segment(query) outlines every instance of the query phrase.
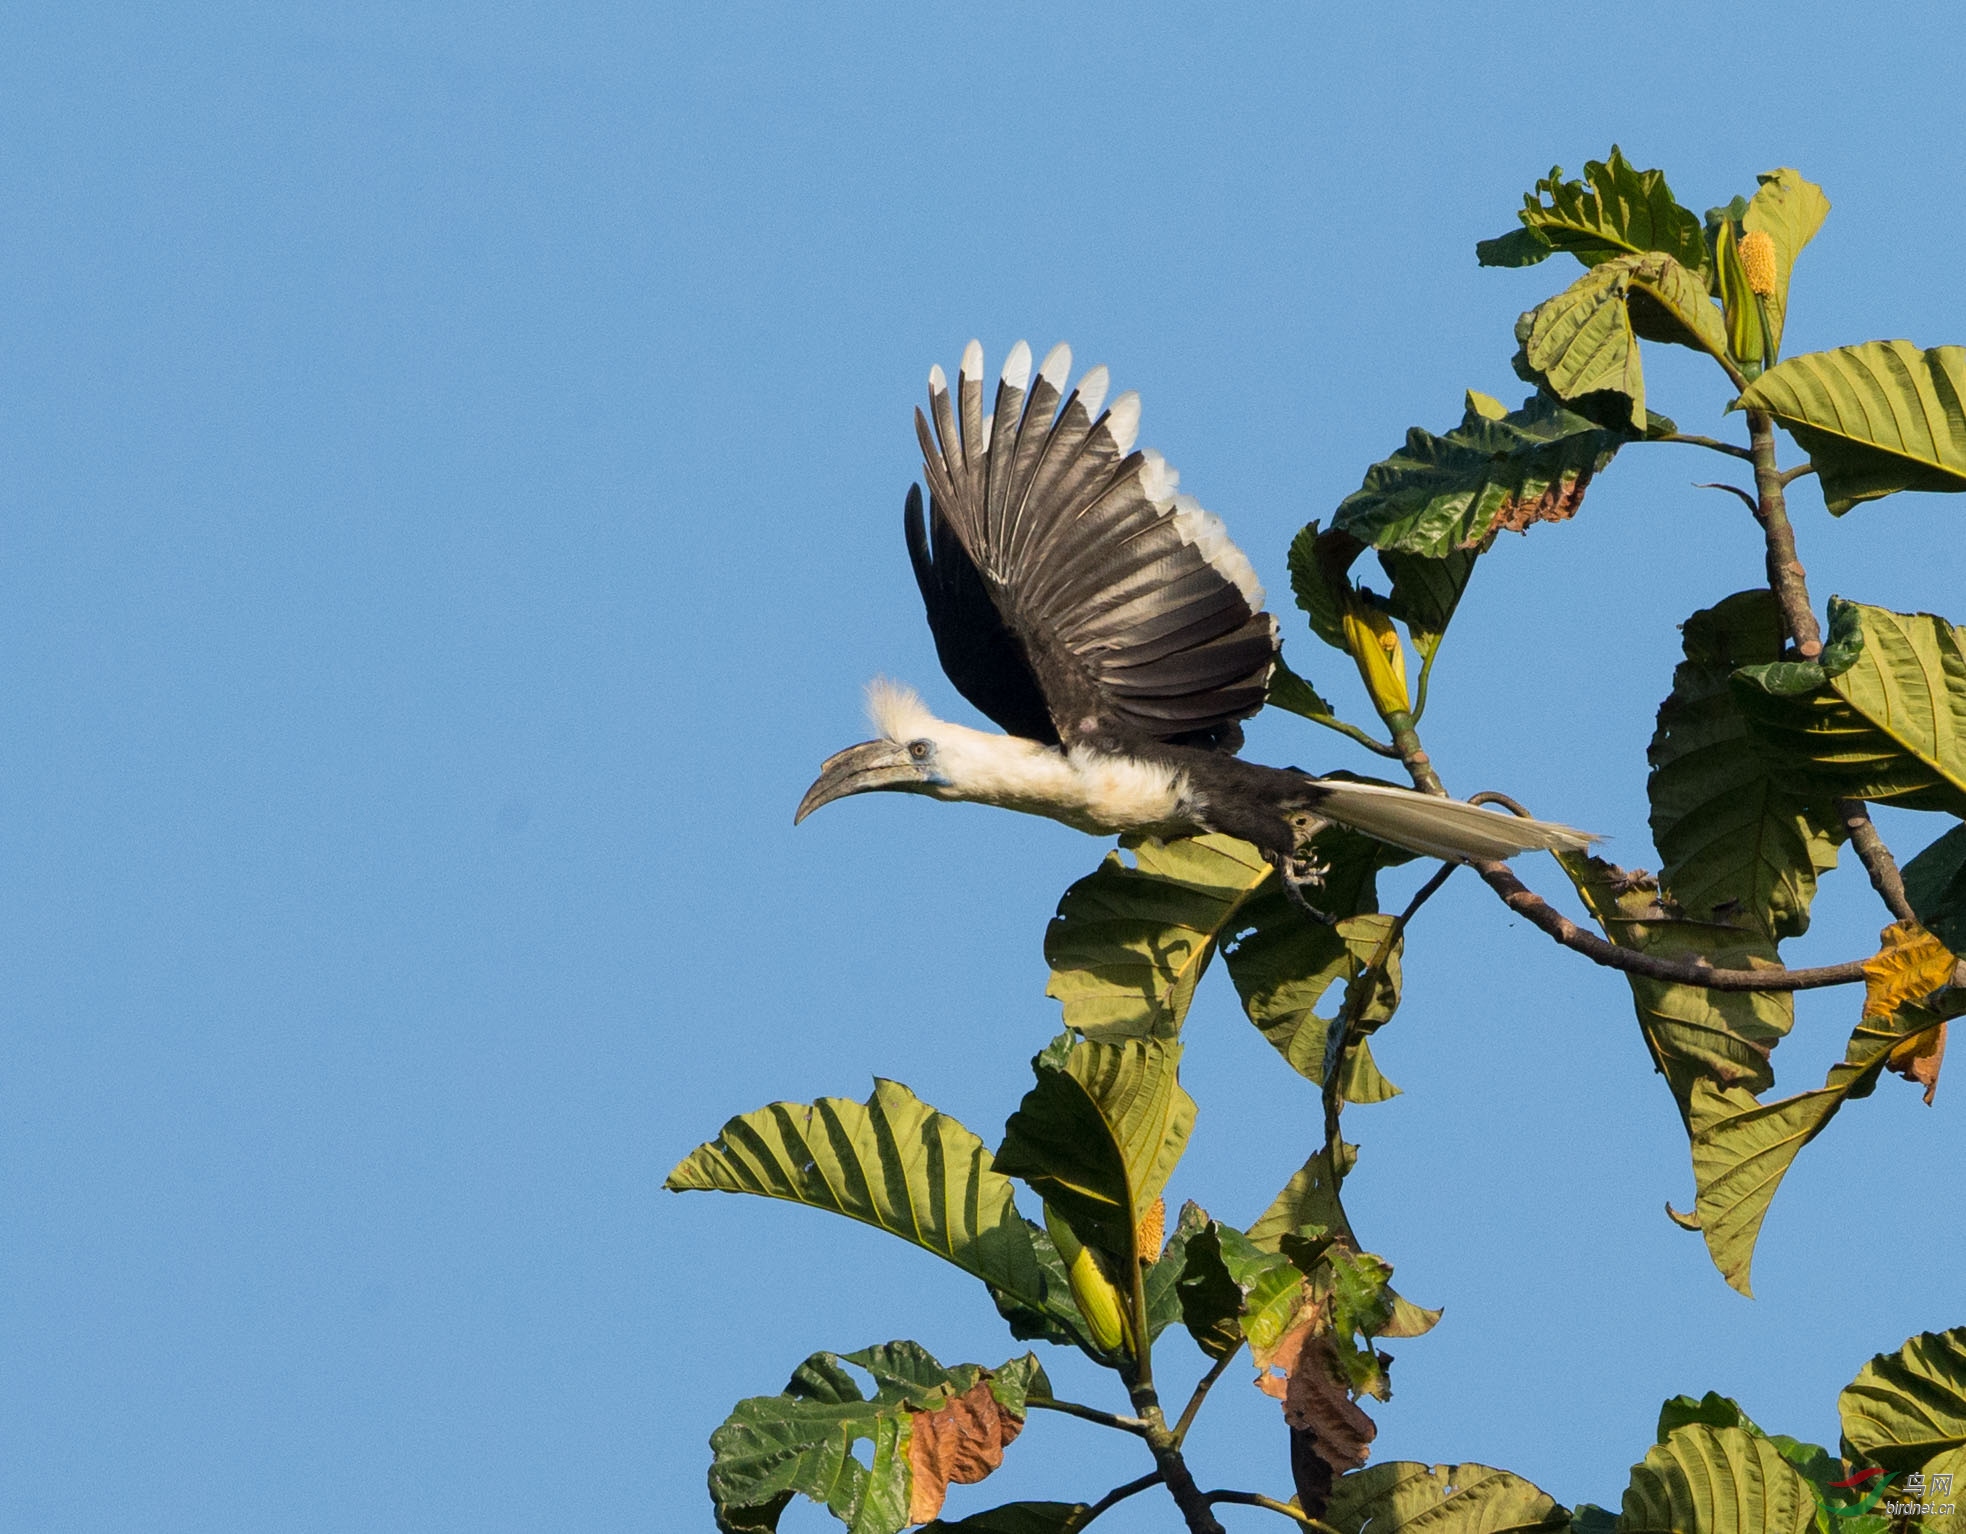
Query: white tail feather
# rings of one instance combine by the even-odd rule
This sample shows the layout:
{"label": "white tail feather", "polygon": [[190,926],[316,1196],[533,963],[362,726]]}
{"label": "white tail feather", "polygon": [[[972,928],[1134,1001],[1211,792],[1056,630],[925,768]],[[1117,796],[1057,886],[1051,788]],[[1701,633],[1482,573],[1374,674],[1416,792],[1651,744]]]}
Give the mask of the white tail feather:
{"label": "white tail feather", "polygon": [[1493,812],[1465,802],[1393,787],[1326,779],[1319,782],[1329,795],[1318,805],[1319,814],[1390,843],[1427,856],[1463,861],[1504,859],[1529,850],[1585,851],[1598,837],[1558,824]]}

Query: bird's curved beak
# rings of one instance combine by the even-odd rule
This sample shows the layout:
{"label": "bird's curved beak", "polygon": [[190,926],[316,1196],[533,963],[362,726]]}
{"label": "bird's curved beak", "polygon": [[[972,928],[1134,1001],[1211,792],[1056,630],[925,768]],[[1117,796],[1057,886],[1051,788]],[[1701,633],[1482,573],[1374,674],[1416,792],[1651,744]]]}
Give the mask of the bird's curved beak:
{"label": "bird's curved beak", "polygon": [[930,778],[926,766],[913,760],[906,744],[885,739],[856,744],[831,756],[823,763],[820,775],[804,794],[795,815],[795,826],[819,807],[845,797],[875,790],[926,791]]}

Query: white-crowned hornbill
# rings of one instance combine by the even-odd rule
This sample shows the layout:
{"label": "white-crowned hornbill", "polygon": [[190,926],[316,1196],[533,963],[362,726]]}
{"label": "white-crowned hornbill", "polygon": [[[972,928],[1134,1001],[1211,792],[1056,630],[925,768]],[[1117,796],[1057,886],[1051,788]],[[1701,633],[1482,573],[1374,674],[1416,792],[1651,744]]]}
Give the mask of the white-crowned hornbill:
{"label": "white-crowned hornbill", "polygon": [[876,682],[869,703],[880,737],[832,755],[799,805],[797,819],[845,795],[884,789],[986,803],[1046,816],[1091,833],[1171,837],[1221,831],[1255,844],[1294,881],[1316,872],[1298,862],[1311,836],[1332,821],[1417,853],[1453,861],[1504,858],[1528,849],[1582,849],[1593,839],[1579,831],[1397,787],[1326,778],[1240,761],[1241,721],[1262,707],[1279,640],[1252,567],[1215,517],[1176,490],[1178,476],[1155,451],[1135,451],[1139,396],[1126,392],[1101,414],[1108,373],[1095,367],[1060,405],[1071,357],[1057,346],[1031,379],[1029,346],[1013,347],[988,414],[983,408],[982,349],[973,340],[963,354],[954,404],[940,366],[928,378],[933,425],[915,413],[929,490],[926,522],[919,485],[910,489],[904,514],[907,543],[941,664],[957,691],[1008,733],[997,735],[935,718],[909,689]]}

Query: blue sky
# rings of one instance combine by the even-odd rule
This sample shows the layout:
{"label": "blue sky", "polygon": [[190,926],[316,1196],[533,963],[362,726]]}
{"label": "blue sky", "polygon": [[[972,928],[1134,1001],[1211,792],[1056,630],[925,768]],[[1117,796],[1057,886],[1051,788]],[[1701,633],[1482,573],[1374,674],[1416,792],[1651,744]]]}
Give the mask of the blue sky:
{"label": "blue sky", "polygon": [[[0,26],[0,476],[0,1525],[39,1530],[707,1528],[704,1439],[738,1396],[774,1391],[805,1353],[912,1335],[947,1359],[1001,1360],[1014,1346],[965,1279],[864,1229],[780,1205],[658,1192],[666,1169],[734,1112],[901,1079],[993,1140],[1055,1023],[1039,943],[1056,897],[1102,850],[1059,826],[895,797],[847,803],[793,831],[790,812],[822,755],[862,735],[861,687],[888,672],[965,718],[934,664],[897,525],[928,364],[1062,338],[1145,398],[1143,434],[1232,529],[1285,609],[1284,548],[1415,425],[1450,426],[1467,386],[1514,398],[1509,325],[1568,271],[1481,272],[1472,259],[1539,174],[1623,147],[1699,210],[1792,163],[1836,204],[1795,279],[1788,351],[1881,337],[1966,342],[1960,24],[1952,7],[1047,7],[14,7]],[[1775,1429],[1834,1442],[1834,1393],[1871,1353],[1959,1321],[1966,1243],[1956,1083],[1929,1110],[1892,1080],[1804,1154],[1765,1227],[1752,1303],[1732,1293],[1659,1206],[1692,1198],[1684,1135],[1640,1048],[1623,982],[1554,949],[1464,876],[1431,905],[1409,951],[1407,1004],[1377,1053],[1405,1096],[1347,1118],[1364,1156],[1348,1193],[1362,1236],[1446,1322],[1399,1354],[1377,1456],[1490,1462],[1525,1472],[1563,1500],[1617,1500],[1663,1396],[1721,1388]],[[1505,789],[1650,865],[1642,756],[1686,614],[1757,580],[1757,532],[1692,449],[1654,448],[1613,465],[1576,521],[1497,548],[1443,651],[1426,733],[1451,787]],[[1173,1193],[1248,1221],[1309,1148],[1314,1106],[1213,977],[1191,1020],[1186,1075],[1203,1117]],[[1959,501],[1906,495],[1832,522],[1806,484],[1794,496],[1813,591],[1966,617]],[[1093,1496],[1143,1468],[1086,1424],[1045,1418],[956,1513],[1018,1495]],[[1288,1486],[1274,1404],[1226,1383],[1192,1442],[1208,1483]],[[1828,882],[1798,962],[1851,958],[1885,919],[1849,866]],[[1840,1054],[1855,1000],[1811,996],[1776,1066],[1792,1091]],[[1686,430],[1732,431],[1717,377],[1654,350],[1651,391]],[[1251,731],[1257,759],[1368,768],[1347,743],[1280,718]],[[1291,656],[1357,713],[1363,701],[1286,611]],[[1942,827],[1886,813],[1885,834],[1908,856]],[[1106,1388],[1066,1359],[1060,1389]],[[1144,1502],[1129,1528],[1177,1526]]]}

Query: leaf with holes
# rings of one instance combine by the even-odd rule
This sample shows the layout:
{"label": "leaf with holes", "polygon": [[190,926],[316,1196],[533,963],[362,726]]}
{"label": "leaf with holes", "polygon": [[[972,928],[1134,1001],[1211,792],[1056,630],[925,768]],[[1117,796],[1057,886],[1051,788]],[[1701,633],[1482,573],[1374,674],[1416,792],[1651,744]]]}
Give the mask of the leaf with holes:
{"label": "leaf with holes", "polygon": [[1811,456],[1830,512],[1840,515],[1860,502],[1907,490],[1954,492],[1966,490],[1966,347],[1944,346],[1922,351],[1907,340],[1871,342],[1788,358],[1758,377],[1731,407],[1765,411],[1774,416]]}
{"label": "leaf with holes", "polygon": [[1694,614],[1682,627],[1684,659],[1674,673],[1672,692],[1661,706],[1648,756],[1652,832],[1663,862],[1658,881],[1689,917],[1722,925],[1748,925],[1777,941],[1805,932],[1818,877],[1834,866],[1843,830],[1822,794],[1815,804],[1777,776],[1752,748],[1751,730],[1728,683],[1734,669],[1778,661],[1786,638],[1781,610],[1771,591],[1756,587]]}
{"label": "leaf with holes", "polygon": [[1817,1502],[1808,1482],[1768,1440],[1737,1427],[1717,1427],[1700,1421],[1680,1428],[1647,1452],[1643,1461],[1634,1467],[1623,1501],[1620,1529],[1630,1531],[1695,1531],[1699,1534],[1810,1534],[1815,1529]]}
{"label": "leaf with holes", "polygon": [[1802,792],[1830,793],[1966,817],[1966,634],[1933,614],[1906,614],[1832,598],[1829,608],[1829,641],[1817,662],[1784,662],[1741,668],[1732,679],[1736,697],[1771,765],[1795,779]]}
{"label": "leaf with holes", "polygon": [[[1338,505],[1333,527],[1386,553],[1444,561],[1462,552],[1484,550],[1501,530],[1523,531],[1536,522],[1566,520],[1576,513],[1591,479],[1633,435],[1608,428],[1543,396],[1532,397],[1519,409],[1497,418],[1485,413],[1472,398],[1459,426],[1441,436],[1410,428],[1403,449],[1367,469],[1362,485]],[[1398,597],[1402,573],[1388,565]],[[1404,583],[1410,593],[1415,576]]]}
{"label": "leaf with holes", "polygon": [[893,1081],[877,1080],[873,1096],[864,1104],[828,1097],[810,1105],[780,1102],[730,1120],[716,1139],[701,1146],[672,1171],[663,1185],[671,1191],[723,1191],[780,1199],[847,1216],[901,1237],[985,1281],[1005,1308],[1024,1317],[1027,1328],[1020,1335],[1081,1342],[1081,1324],[1051,1244],[1016,1210],[1013,1185],[976,1135]]}
{"label": "leaf with holes", "polygon": [[1564,1509],[1532,1483],[1511,1473],[1480,1464],[1430,1465],[1418,1462],[1388,1461],[1344,1475],[1335,1482],[1323,1522],[1347,1534],[1400,1534],[1400,1530],[1436,1534],[1508,1534],[1512,1531],[1561,1530],[1569,1522]]}
{"label": "leaf with holes", "polygon": [[1653,251],[1664,252],[1704,277],[1709,260],[1701,219],[1676,201],[1660,170],[1635,170],[1615,145],[1606,162],[1586,161],[1583,180],[1565,180],[1560,166],[1536,184],[1518,215],[1523,228],[1501,238],[1477,243],[1477,258],[1482,265],[1513,266],[1532,265],[1558,250],[1571,251],[1585,266],[1594,266],[1619,254]]}
{"label": "leaf with holes", "polygon": [[[780,1395],[742,1400],[711,1437],[710,1488],[720,1527],[743,1529],[775,1528],[777,1513],[795,1492],[823,1504],[855,1534],[890,1534],[938,1513],[948,1483],[979,1481],[1000,1463],[1003,1449],[1019,1433],[1030,1397],[1049,1395],[1049,1384],[1035,1357],[1027,1354],[992,1371],[973,1365],[942,1366],[918,1344],[902,1340],[844,1355],[820,1352],[805,1360]],[[864,1397],[847,1364],[871,1375],[875,1393]],[[853,1453],[861,1440],[874,1445],[868,1464]]]}
{"label": "leaf with holes", "polygon": [[1220,834],[1164,842],[1145,840],[1130,845],[1133,864],[1110,852],[1097,870],[1068,888],[1045,935],[1045,955],[1053,973],[1046,992],[1063,1003],[1065,1024],[1092,1038],[1175,1037],[1201,977],[1244,902],[1274,876],[1271,867],[1252,845]]}
{"label": "leaf with holes", "polygon": [[1966,1326],[1939,1333],[1920,1333],[1894,1354],[1873,1356],[1841,1394],[1839,1408],[1846,1454],[1878,1465],[1895,1474],[1924,1467],[1942,1456],[1966,1450]]}
{"label": "leaf with holes", "polygon": [[[1726,992],[1628,974],[1640,1028],[1655,1064],[1667,1080],[1684,1118],[1695,1083],[1706,1079],[1761,1092],[1774,1082],[1769,1054],[1793,1024],[1793,996],[1784,992]],[[1704,960],[1718,968],[1777,968],[1779,964],[1773,940],[1750,928],[1686,919],[1662,904],[1657,881],[1641,873],[1631,873],[1597,858],[1565,853],[1557,857],[1610,941],[1620,946],[1663,957]]]}

